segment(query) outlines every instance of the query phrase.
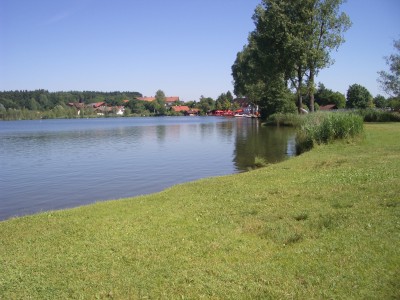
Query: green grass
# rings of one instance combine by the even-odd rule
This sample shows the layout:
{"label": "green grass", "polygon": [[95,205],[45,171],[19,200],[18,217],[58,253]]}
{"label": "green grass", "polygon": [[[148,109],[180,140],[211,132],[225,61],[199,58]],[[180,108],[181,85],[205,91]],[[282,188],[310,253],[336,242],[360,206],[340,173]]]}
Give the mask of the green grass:
{"label": "green grass", "polygon": [[320,145],[298,157],[249,172],[229,176],[206,179],[173,187],[157,194],[116,201],[103,202],[69,210],[50,212],[0,222],[0,299],[240,299],[400,299],[400,201],[399,197],[400,175],[400,123],[366,124],[364,138],[356,141],[339,141],[326,145]]}

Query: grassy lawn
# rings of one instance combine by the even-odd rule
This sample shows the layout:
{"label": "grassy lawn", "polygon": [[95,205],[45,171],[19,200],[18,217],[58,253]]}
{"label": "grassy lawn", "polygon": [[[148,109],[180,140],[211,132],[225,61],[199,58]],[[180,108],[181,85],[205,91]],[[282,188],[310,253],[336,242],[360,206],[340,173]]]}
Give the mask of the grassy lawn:
{"label": "grassy lawn", "polygon": [[400,123],[366,124],[365,136],[361,139],[319,146],[300,156],[275,165],[245,173],[202,180],[173,187],[157,194],[116,201],[111,201],[64,211],[51,212],[0,222],[0,299],[149,299],[224,299],[400,299]]}

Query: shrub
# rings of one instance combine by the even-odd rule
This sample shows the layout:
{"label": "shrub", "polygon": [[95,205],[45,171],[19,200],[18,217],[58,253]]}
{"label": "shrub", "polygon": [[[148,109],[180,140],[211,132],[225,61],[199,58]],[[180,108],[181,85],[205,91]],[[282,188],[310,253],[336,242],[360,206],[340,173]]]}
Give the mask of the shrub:
{"label": "shrub", "polygon": [[365,109],[363,110],[358,110],[357,113],[361,116],[362,116],[365,122],[400,122],[400,114],[395,112],[387,111],[376,109]]}
{"label": "shrub", "polygon": [[291,126],[296,127],[301,125],[303,121],[302,120],[302,116],[296,113],[275,113],[268,117],[266,124],[265,122],[266,125],[283,126]]}

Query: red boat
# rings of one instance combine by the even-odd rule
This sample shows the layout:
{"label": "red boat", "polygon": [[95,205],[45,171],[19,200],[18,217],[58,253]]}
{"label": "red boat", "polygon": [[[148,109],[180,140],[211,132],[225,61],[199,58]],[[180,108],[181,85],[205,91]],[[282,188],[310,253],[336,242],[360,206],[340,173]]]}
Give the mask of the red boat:
{"label": "red boat", "polygon": [[211,115],[216,116],[221,116],[232,117],[234,116],[234,112],[231,110],[215,110],[211,112]]}

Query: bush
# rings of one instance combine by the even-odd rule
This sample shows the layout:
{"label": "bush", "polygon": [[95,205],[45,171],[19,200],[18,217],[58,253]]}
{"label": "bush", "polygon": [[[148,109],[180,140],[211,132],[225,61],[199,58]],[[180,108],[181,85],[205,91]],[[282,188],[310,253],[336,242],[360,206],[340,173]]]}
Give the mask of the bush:
{"label": "bush", "polygon": [[364,121],[367,122],[400,122],[400,114],[396,112],[387,111],[376,109],[366,109],[362,110],[358,110],[357,113],[361,116],[362,116]]}
{"label": "bush", "polygon": [[311,114],[306,117],[296,136],[296,150],[298,154],[302,153],[311,149],[315,144],[328,143],[331,141],[338,139],[345,139],[355,137],[363,132],[363,118],[357,114],[347,113],[314,113],[316,114]]}
{"label": "bush", "polygon": [[275,113],[268,117],[268,118],[265,124],[267,125],[282,126],[290,126],[297,127],[301,125],[303,121],[303,120],[302,116],[296,113]]}

